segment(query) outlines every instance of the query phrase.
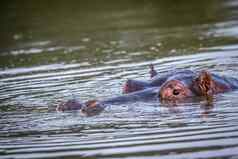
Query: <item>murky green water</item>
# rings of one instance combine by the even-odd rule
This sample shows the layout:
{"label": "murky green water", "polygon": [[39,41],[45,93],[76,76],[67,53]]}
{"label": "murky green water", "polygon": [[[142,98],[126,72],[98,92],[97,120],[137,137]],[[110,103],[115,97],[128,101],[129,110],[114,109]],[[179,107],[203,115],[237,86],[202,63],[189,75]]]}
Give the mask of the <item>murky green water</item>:
{"label": "murky green water", "polygon": [[130,0],[114,1],[104,0],[100,1],[84,0],[67,2],[63,1],[21,1],[3,1],[0,7],[0,17],[1,21],[0,30],[0,158],[8,159],[13,158],[128,158],[147,159],[162,158],[238,158],[238,108],[237,91],[216,95],[212,106],[206,107],[204,101],[182,103],[175,107],[171,107],[155,102],[148,103],[140,102],[108,107],[100,115],[92,117],[84,117],[78,112],[56,113],[55,108],[59,101],[75,98],[82,100],[98,99],[121,94],[121,87],[128,78],[148,79],[148,64],[153,63],[159,72],[166,72],[176,69],[209,70],[213,72],[238,78],[238,2],[234,0],[220,1],[216,0],[188,1],[183,0],[177,1],[168,0],[164,1],[142,1]]}

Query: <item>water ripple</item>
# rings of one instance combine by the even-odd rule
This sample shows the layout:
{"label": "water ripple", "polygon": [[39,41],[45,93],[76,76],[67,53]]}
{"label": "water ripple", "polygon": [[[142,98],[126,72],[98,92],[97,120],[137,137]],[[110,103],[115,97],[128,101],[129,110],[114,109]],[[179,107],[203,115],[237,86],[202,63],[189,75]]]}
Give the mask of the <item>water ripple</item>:
{"label": "water ripple", "polygon": [[148,79],[148,64],[153,63],[160,74],[169,71],[173,66],[177,69],[182,69],[201,70],[205,68],[223,75],[228,75],[237,77],[237,61],[237,48],[233,46],[221,51],[217,48],[211,49],[195,55],[162,58],[154,61],[149,61],[137,63],[129,63],[125,61],[116,60],[96,68],[87,66],[83,67],[79,64],[62,64],[44,65],[39,67],[10,69],[1,72],[0,105],[0,153],[3,158],[68,158],[74,157],[87,158],[93,157],[102,158],[133,158],[136,156],[143,158],[155,158],[152,156],[159,156],[162,158],[183,158],[188,156],[192,158],[217,157],[226,157],[238,155],[235,151],[238,145],[238,122],[236,102],[237,91],[215,96],[213,106],[210,107],[204,106],[204,101],[198,101],[182,103],[175,107],[172,107],[155,102],[148,103],[140,102],[117,106],[110,106],[101,114],[95,117],[87,118],[78,112],[60,113],[55,113],[55,106],[58,100],[65,100],[73,98],[78,98],[82,100],[88,100],[94,98],[103,98],[113,95],[117,95],[121,94],[121,87],[125,80],[129,78]]}

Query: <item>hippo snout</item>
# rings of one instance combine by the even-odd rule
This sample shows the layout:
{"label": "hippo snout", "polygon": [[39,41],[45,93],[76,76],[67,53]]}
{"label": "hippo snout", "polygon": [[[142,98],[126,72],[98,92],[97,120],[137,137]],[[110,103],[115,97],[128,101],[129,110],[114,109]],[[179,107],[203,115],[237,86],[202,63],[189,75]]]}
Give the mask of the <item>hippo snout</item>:
{"label": "hippo snout", "polygon": [[80,102],[76,100],[72,99],[73,100],[69,100],[65,102],[61,102],[56,108],[56,110],[62,112],[64,111],[77,110],[81,109],[83,106],[84,105]]}

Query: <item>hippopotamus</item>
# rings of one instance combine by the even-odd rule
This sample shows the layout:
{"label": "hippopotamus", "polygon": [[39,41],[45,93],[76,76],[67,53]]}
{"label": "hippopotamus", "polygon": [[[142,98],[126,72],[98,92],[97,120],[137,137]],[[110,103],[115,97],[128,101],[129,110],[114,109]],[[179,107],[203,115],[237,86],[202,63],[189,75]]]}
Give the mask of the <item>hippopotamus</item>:
{"label": "hippopotamus", "polygon": [[149,101],[154,100],[174,102],[183,101],[189,98],[197,97],[206,97],[207,99],[218,93],[222,93],[238,89],[238,79],[232,77],[228,77],[215,74],[208,71],[204,70],[197,72],[189,70],[182,70],[174,71],[161,75],[155,70],[153,65],[150,65],[150,70],[149,72],[150,76],[150,80],[137,80],[131,79],[127,80],[123,87],[123,95],[118,96],[110,98],[99,100],[90,100],[85,102],[81,102],[76,100],[71,100],[59,104],[56,109],[58,111],[77,110],[81,110],[82,113],[88,116],[96,115],[102,111],[105,107],[109,105],[122,104],[128,102],[139,101],[137,100]]}

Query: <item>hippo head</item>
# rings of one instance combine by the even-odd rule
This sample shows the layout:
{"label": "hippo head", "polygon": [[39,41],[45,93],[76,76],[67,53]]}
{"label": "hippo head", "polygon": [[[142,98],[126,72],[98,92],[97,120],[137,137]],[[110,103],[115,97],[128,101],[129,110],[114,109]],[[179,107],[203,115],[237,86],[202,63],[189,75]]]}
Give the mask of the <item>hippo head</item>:
{"label": "hippo head", "polygon": [[182,81],[174,79],[166,82],[162,85],[160,90],[159,92],[159,96],[161,100],[178,100],[185,99],[185,98],[193,96],[193,92],[191,90],[189,86]]}
{"label": "hippo head", "polygon": [[206,71],[201,71],[195,76],[187,76],[187,78],[185,78],[185,76],[181,78],[173,79],[166,81],[161,87],[159,94],[160,99],[165,100],[178,100],[193,96],[202,96],[208,98],[209,98],[214,94],[221,93],[226,91],[231,90],[231,87],[223,82],[224,83],[220,82],[219,81],[218,77],[215,81],[210,73]]}

